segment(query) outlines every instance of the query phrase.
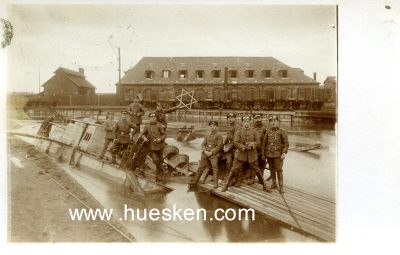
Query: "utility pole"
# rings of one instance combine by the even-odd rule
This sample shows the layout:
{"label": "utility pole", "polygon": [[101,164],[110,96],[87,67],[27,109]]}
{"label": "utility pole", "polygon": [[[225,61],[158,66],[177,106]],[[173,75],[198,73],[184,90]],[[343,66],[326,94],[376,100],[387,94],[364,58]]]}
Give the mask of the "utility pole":
{"label": "utility pole", "polygon": [[121,60],[120,51],[120,47],[118,47],[118,64],[119,78],[119,82],[118,83],[120,87],[121,84]]}

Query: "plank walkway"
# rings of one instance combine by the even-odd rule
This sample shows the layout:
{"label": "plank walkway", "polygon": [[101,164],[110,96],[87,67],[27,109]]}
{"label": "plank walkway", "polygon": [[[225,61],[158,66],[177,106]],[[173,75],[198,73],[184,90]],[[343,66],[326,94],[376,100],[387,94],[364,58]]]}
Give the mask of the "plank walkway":
{"label": "plank walkway", "polygon": [[289,225],[298,231],[313,235],[323,241],[334,242],[336,238],[336,203],[290,187],[284,187],[284,193],[282,196],[276,189],[269,193],[263,191],[260,184],[251,185],[243,185],[239,188],[235,187],[231,187],[225,192],[221,192],[222,188],[220,184],[218,189],[214,189],[211,184],[202,184],[199,186],[209,191],[212,194],[220,197],[240,206],[248,208],[253,208],[258,214],[272,218],[284,224]]}

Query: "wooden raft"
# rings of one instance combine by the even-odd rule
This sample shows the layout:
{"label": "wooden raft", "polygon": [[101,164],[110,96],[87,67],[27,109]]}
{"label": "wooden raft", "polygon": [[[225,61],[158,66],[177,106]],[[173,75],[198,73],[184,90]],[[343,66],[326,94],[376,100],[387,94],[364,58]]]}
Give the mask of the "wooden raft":
{"label": "wooden raft", "polygon": [[[231,187],[225,192],[221,192],[221,184],[217,190],[213,188],[212,184],[201,184],[200,186],[215,195],[225,199],[233,203],[246,208],[253,208],[258,214],[272,218],[284,224],[289,225],[298,231],[313,235],[322,241],[335,242],[336,220],[335,214],[336,204],[333,202],[290,187],[284,187],[284,192],[283,197],[276,189],[269,193],[263,191],[260,184],[251,185],[243,185],[239,188],[235,187]],[[267,185],[272,184],[267,182]]]}

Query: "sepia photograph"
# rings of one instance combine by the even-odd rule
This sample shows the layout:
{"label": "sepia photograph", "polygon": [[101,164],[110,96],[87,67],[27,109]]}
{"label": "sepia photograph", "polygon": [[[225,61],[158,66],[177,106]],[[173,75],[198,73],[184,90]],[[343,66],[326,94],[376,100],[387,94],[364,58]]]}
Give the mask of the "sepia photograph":
{"label": "sepia photograph", "polygon": [[11,3],[6,6],[6,15],[1,17],[2,35],[2,48],[7,51],[6,155],[7,161],[7,242],[12,243],[90,243],[94,242],[221,243],[337,243],[338,50],[338,5],[228,4],[45,4]]}

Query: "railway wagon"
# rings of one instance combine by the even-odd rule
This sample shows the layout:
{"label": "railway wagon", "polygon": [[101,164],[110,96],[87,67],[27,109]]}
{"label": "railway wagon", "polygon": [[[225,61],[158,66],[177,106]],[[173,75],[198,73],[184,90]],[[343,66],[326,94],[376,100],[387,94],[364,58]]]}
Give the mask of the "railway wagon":
{"label": "railway wagon", "polygon": [[[142,89],[141,86],[133,87],[124,95],[125,106],[130,103],[137,94],[145,107],[153,108],[158,100],[167,107],[173,106],[178,103],[176,98],[180,95],[183,89],[193,92],[193,95],[197,102],[194,106],[195,109],[214,109],[218,108],[231,109],[252,109],[257,110],[280,109],[296,109],[319,110],[322,106],[324,102],[330,98],[330,90],[322,88],[317,85],[313,85],[295,86],[291,85],[269,86],[252,86],[250,85],[230,86],[226,89],[221,86],[209,86],[205,85],[191,86],[186,86],[147,87]],[[187,103],[191,100],[190,96],[185,95],[182,100]]]}

